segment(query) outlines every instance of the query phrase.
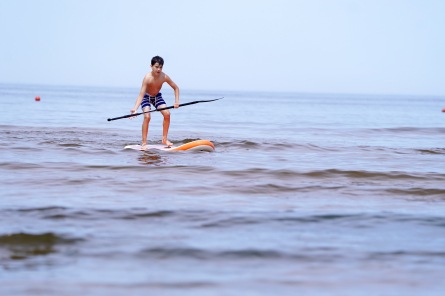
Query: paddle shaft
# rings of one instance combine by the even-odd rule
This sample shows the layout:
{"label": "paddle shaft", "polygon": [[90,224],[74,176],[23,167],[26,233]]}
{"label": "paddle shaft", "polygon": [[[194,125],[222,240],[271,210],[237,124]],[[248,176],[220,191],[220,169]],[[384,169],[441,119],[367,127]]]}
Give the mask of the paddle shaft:
{"label": "paddle shaft", "polygon": [[[166,107],[158,109],[147,111],[139,113],[132,114],[114,118],[109,118],[106,120],[111,121],[126,118],[132,117],[148,113],[165,110],[174,108],[174,106],[168,106],[170,107]],[[189,103],[180,104],[179,107],[190,105],[198,103],[215,101],[223,98],[222,96],[222,98],[211,100],[205,100],[189,102]]]}

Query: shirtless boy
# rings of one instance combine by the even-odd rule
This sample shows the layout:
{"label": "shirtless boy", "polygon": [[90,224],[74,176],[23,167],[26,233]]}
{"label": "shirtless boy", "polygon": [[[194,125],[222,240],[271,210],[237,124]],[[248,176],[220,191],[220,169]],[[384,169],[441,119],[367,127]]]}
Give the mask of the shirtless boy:
{"label": "shirtless boy", "polygon": [[[143,81],[140,93],[133,108],[130,112],[131,114],[135,113],[141,104],[142,111],[145,112],[150,110],[150,104],[152,104],[156,110],[167,106],[160,93],[163,83],[166,82],[174,89],[175,95],[174,109],[179,107],[179,87],[171,80],[169,76],[162,72],[164,61],[160,56],[154,56],[151,61],[151,67],[152,71],[146,74]],[[162,143],[171,146],[172,144],[167,138],[168,131],[170,123],[170,114],[169,110],[162,110],[161,113],[164,117],[163,126],[163,136]],[[147,136],[150,119],[150,113],[146,113],[144,116],[144,120],[142,126],[142,145],[143,147],[147,145]]]}

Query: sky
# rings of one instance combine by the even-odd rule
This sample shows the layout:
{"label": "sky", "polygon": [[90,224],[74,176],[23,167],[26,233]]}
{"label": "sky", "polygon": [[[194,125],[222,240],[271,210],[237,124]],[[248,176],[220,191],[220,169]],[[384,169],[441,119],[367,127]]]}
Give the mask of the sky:
{"label": "sky", "polygon": [[0,83],[102,86],[140,88],[143,77],[150,69],[151,58],[157,54],[165,59],[164,70],[181,89],[200,90],[378,94],[424,95],[445,95],[445,0],[286,0],[263,1],[233,0],[217,1],[160,1],[136,0],[118,1],[84,0],[70,1],[32,0],[0,0]]}

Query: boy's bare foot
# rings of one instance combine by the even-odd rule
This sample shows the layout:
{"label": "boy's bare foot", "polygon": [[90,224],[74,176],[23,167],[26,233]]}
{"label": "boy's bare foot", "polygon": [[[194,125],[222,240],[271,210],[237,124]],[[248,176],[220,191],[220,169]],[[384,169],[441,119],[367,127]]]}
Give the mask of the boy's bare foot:
{"label": "boy's bare foot", "polygon": [[147,148],[147,144],[146,143],[142,143],[141,145],[141,149],[146,149]]}
{"label": "boy's bare foot", "polygon": [[163,138],[162,143],[168,145],[166,146],[171,146],[174,144],[172,143],[166,139],[164,139]]}

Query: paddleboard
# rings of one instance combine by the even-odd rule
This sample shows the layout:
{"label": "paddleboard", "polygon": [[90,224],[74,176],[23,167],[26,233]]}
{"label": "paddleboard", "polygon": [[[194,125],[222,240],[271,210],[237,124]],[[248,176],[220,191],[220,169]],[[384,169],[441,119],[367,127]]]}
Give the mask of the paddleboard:
{"label": "paddleboard", "polygon": [[193,141],[180,146],[171,146],[169,147],[165,145],[147,145],[143,147],[140,145],[130,145],[125,147],[125,149],[131,149],[143,151],[151,149],[156,149],[166,151],[201,151],[214,152],[215,150],[214,145],[210,141],[204,140],[199,140],[197,141]]}

